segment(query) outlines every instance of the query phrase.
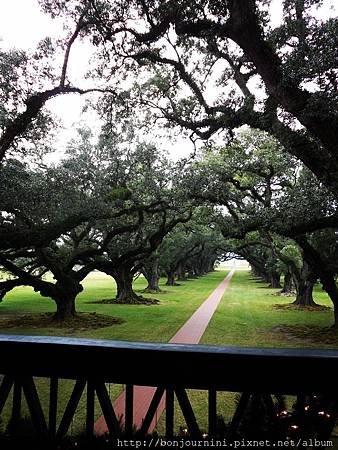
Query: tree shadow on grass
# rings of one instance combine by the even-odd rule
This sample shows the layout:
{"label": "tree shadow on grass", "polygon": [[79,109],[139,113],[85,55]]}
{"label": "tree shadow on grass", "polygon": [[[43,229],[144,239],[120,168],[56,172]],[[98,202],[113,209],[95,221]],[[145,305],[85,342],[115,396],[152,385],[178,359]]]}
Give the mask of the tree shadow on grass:
{"label": "tree shadow on grass", "polygon": [[74,317],[61,321],[55,321],[53,313],[31,314],[27,314],[21,315],[15,318],[0,318],[0,329],[9,329],[20,328],[25,329],[29,328],[38,329],[45,328],[66,329],[71,332],[93,330],[105,327],[122,324],[125,321],[122,319],[93,312],[91,313],[77,313]]}
{"label": "tree shadow on grass", "polygon": [[149,306],[156,305],[160,304],[160,301],[156,299],[151,298],[147,298],[139,296],[140,301],[128,303],[117,302],[115,298],[111,299],[105,299],[89,301],[85,302],[87,304],[97,304],[101,305],[110,304],[118,305],[131,306],[139,306],[137,305],[145,306]]}
{"label": "tree shadow on grass", "polygon": [[273,309],[279,310],[282,311],[308,311],[312,312],[325,311],[332,311],[332,307],[317,304],[314,306],[306,306],[296,305],[292,303],[289,303],[285,304],[277,304],[273,305]]}
{"label": "tree shadow on grass", "polygon": [[329,345],[337,347],[338,343],[338,329],[331,327],[323,327],[316,325],[278,325],[269,329],[261,330],[257,330],[261,333],[269,333],[270,337],[272,335],[279,339],[287,342],[300,343],[319,345]]}

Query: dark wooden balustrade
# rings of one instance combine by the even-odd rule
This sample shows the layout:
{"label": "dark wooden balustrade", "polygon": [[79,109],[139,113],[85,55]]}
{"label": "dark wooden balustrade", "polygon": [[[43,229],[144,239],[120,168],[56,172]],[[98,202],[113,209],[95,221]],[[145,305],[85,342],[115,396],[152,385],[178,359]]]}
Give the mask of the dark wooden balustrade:
{"label": "dark wooden balustrade", "polygon": [[[119,436],[123,433],[131,433],[133,424],[133,385],[157,387],[139,434],[146,435],[162,396],[166,393],[166,434],[169,438],[174,432],[174,397],[176,396],[191,435],[198,435],[200,430],[185,389],[208,390],[208,408],[209,436],[214,435],[216,425],[217,391],[230,391],[243,393],[233,419],[234,427],[250,395],[260,394],[268,406],[273,406],[270,394],[296,394],[313,393],[327,394],[334,398],[338,397],[338,350],[324,350],[250,348],[144,343],[53,337],[19,336],[0,335],[0,373],[2,377],[0,388],[0,415],[8,398],[12,401],[12,418],[19,418],[23,394],[26,400],[33,424],[38,433],[47,434],[61,438],[67,433],[83,393],[86,392],[86,428],[88,434],[93,433],[95,397],[96,395],[111,435]],[[125,430],[121,428],[105,383],[126,384]],[[75,379],[75,384],[60,422],[57,425],[59,379]],[[35,384],[35,377],[44,377],[50,379],[50,392],[47,418],[45,416]]]}

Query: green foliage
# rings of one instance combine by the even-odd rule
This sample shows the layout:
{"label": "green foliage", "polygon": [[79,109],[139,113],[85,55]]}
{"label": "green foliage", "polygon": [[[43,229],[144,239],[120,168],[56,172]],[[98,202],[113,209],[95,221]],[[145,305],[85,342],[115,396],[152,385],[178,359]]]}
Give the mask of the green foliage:
{"label": "green foliage", "polygon": [[110,191],[109,196],[112,200],[123,200],[123,201],[131,199],[132,193],[128,188],[118,187],[116,188],[114,188]]}
{"label": "green foliage", "polygon": [[299,249],[300,248],[293,244],[288,244],[281,249],[281,254],[288,259],[292,261],[298,269],[300,269],[302,265],[302,257]]}

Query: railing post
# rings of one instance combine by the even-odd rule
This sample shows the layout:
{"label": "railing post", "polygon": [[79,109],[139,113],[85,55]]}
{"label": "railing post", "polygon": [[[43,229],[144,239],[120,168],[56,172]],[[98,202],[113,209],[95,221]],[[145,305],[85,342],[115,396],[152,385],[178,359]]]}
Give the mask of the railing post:
{"label": "railing post", "polygon": [[47,425],[37,390],[35,385],[34,378],[31,376],[23,378],[22,385],[26,400],[33,424],[38,433],[45,436],[48,434],[48,430]]}
{"label": "railing post", "polygon": [[14,382],[12,377],[8,376],[10,375],[5,375],[2,380],[0,387],[0,415],[2,411],[11,390]]}
{"label": "railing post", "polygon": [[86,433],[88,437],[92,436],[94,432],[95,410],[95,385],[93,381],[92,380],[88,380],[87,385],[87,392],[86,413]]}
{"label": "railing post", "polygon": [[166,413],[166,438],[173,438],[174,432],[174,391],[172,387],[168,387],[167,386],[165,395]]}
{"label": "railing post", "polygon": [[215,389],[211,388],[208,392],[208,432],[210,437],[212,437],[216,435],[217,407],[217,392]]}
{"label": "railing post", "polygon": [[50,380],[50,387],[49,408],[49,433],[52,438],[56,435],[57,410],[58,400],[58,378],[54,377],[53,376]]}
{"label": "railing post", "polygon": [[16,425],[19,420],[20,420],[21,416],[22,393],[22,386],[21,381],[15,379],[14,383],[13,394],[13,398],[12,411],[11,418],[12,424]]}
{"label": "railing post", "polygon": [[133,428],[133,411],[134,393],[134,389],[133,385],[129,384],[127,384],[125,390],[125,431],[126,435],[130,436],[132,434]]}
{"label": "railing post", "polygon": [[58,438],[64,437],[68,430],[75,413],[77,407],[85,387],[86,383],[85,379],[81,379],[76,381],[75,385],[65,410],[58,429],[56,436]]}

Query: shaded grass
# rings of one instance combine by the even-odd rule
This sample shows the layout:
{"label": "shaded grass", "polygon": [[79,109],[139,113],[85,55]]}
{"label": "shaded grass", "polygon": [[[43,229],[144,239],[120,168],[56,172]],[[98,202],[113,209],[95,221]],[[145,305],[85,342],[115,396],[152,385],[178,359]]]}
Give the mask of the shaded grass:
{"label": "shaded grass", "polygon": [[122,319],[118,319],[114,317],[96,313],[95,311],[90,313],[78,313],[76,316],[68,318],[61,322],[55,320],[54,313],[47,313],[27,314],[21,315],[18,317],[8,316],[10,317],[0,319],[0,324],[2,329],[16,328],[19,332],[21,328],[27,328],[42,329],[51,327],[55,329],[63,329],[67,327],[69,333],[73,333],[80,331],[92,330],[123,323]]}

